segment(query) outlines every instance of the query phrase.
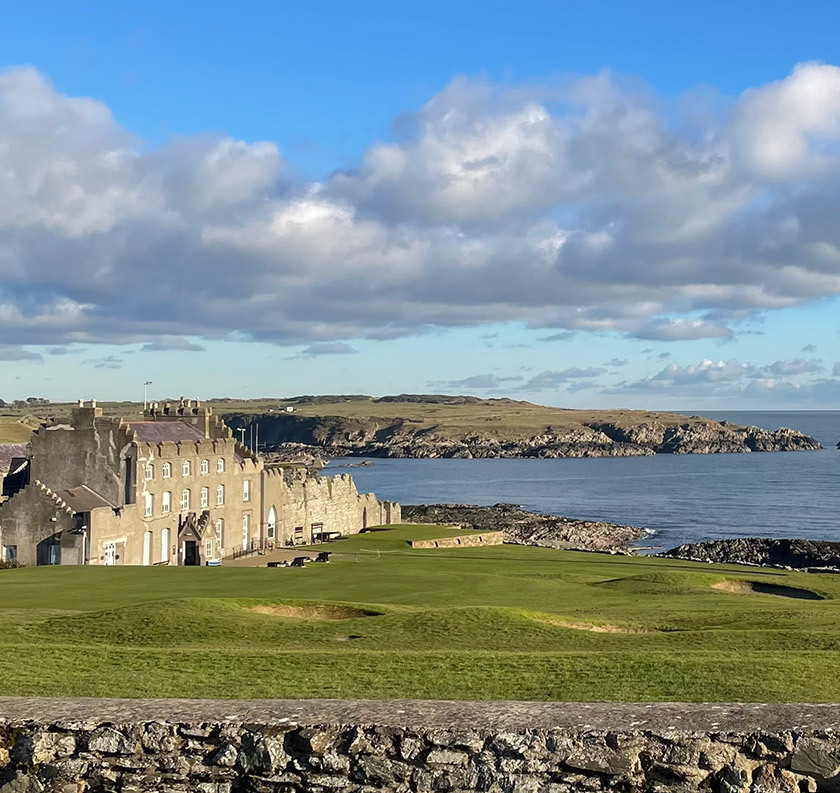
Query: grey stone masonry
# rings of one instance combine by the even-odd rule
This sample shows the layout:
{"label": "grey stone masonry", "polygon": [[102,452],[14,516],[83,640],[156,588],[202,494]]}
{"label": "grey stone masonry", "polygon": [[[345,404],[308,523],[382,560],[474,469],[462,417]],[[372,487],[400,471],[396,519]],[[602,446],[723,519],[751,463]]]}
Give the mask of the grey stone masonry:
{"label": "grey stone masonry", "polygon": [[264,701],[109,700],[0,698],[0,793],[84,793],[88,791],[151,791],[217,793],[284,791],[291,793],[439,791],[485,791],[489,793],[571,793],[575,791],[718,791],[725,793],[840,791],[840,705],[752,705],[289,700]]}

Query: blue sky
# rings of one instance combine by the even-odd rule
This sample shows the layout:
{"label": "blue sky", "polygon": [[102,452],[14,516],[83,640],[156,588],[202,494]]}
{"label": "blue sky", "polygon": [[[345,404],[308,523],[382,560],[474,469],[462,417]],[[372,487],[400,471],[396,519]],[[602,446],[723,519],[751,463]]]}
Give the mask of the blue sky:
{"label": "blue sky", "polygon": [[326,392],[465,392],[571,406],[679,408],[834,408],[840,395],[840,223],[840,55],[835,33],[840,12],[829,3],[464,2],[455,3],[33,3],[6,10],[0,48],[0,397],[137,398],[147,378],[162,395],[255,396]]}

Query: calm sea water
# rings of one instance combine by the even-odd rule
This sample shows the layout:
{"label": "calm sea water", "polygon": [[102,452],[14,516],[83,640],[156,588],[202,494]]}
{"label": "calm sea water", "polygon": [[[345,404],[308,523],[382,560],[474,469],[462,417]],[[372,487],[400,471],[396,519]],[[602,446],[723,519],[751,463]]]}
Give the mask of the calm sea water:
{"label": "calm sea water", "polygon": [[[840,439],[840,411],[800,412],[730,412],[703,413],[710,417],[775,429],[785,425],[816,437],[825,448],[817,452],[704,455],[659,455],[651,457],[549,460],[374,460],[370,467],[341,469],[353,475],[359,490],[404,503],[456,502],[487,505],[499,502],[515,503],[539,512],[643,526],[656,532],[650,543],[668,548],[681,543],[740,536],[793,537],[840,540],[840,452],[835,447]],[[360,462],[357,458],[332,464]]]}

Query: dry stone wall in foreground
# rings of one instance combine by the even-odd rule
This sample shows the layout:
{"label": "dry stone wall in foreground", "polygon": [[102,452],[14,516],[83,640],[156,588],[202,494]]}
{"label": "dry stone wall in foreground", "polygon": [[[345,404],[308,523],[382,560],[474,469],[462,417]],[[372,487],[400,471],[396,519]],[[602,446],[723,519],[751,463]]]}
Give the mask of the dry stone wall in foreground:
{"label": "dry stone wall in foreground", "polygon": [[742,792],[840,790],[840,705],[559,704],[390,701],[281,701],[65,700],[0,698],[0,793],[111,791],[197,791],[201,793],[233,793],[237,791],[360,791],[500,791],[564,793],[574,791],[705,791]]}

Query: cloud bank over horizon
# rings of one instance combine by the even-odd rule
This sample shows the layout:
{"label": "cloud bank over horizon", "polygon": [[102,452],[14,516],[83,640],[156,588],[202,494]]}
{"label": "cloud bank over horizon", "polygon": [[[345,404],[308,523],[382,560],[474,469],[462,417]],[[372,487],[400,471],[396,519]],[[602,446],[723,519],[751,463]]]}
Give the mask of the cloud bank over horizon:
{"label": "cloud bank over horizon", "polygon": [[[547,86],[510,86],[458,77],[417,111],[397,119],[393,141],[373,143],[359,160],[317,182],[302,180],[276,144],[207,136],[178,138],[154,149],[119,125],[102,102],[58,93],[44,74],[29,66],[0,71],[0,322],[8,360],[28,354],[22,345],[86,343],[144,343],[149,350],[201,350],[191,338],[252,340],[308,346],[306,356],[352,354],[351,339],[391,339],[443,328],[521,321],[559,341],[580,330],[661,341],[729,340],[768,312],[840,295],[840,67],[803,62],[782,80],[758,86],[729,99],[700,90],[671,105],[659,101],[642,84],[605,72]],[[560,369],[529,378],[534,388],[593,379]],[[817,373],[805,362],[762,379]],[[676,386],[689,374],[665,368]]]}

